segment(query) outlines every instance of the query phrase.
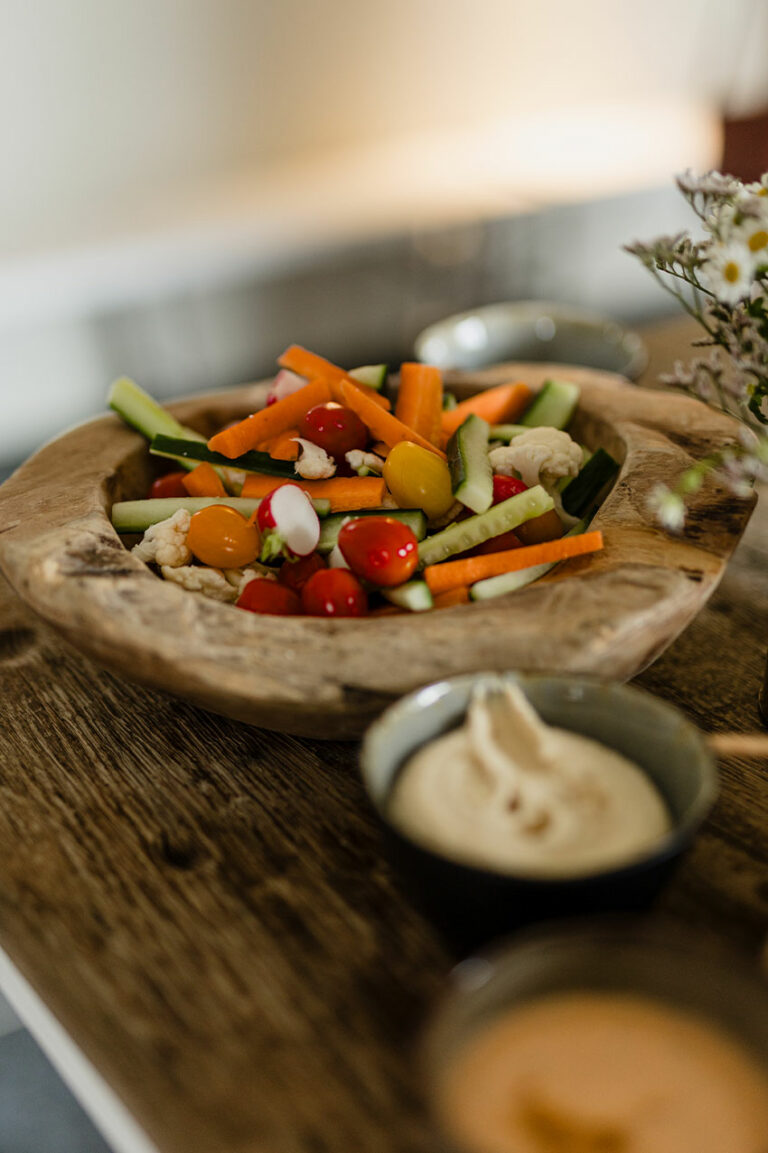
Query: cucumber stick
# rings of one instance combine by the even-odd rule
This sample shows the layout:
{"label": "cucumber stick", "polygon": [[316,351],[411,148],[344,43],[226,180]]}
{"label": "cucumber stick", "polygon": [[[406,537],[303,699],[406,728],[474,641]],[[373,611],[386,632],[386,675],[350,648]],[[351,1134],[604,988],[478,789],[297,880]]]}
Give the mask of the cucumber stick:
{"label": "cucumber stick", "polygon": [[[512,572],[505,573],[479,581],[470,587],[470,599],[474,601],[481,601],[514,592],[534,582],[554,568],[560,562],[556,561],[532,566]],[[564,535],[571,536],[579,535],[584,532],[587,526],[587,520],[581,520],[570,530]]]}
{"label": "cucumber stick", "polygon": [[530,426],[519,424],[502,424],[490,426],[489,439],[509,442],[519,435],[528,431]]}
{"label": "cucumber stick", "polygon": [[428,586],[424,580],[415,579],[393,588],[382,588],[379,592],[391,603],[413,612],[420,612],[427,611],[433,608],[433,598]]}
{"label": "cucumber stick", "polygon": [[[113,526],[119,533],[134,533],[143,532],[152,525],[167,519],[180,509],[187,509],[191,514],[213,505],[227,505],[234,508],[246,517],[250,517],[258,508],[261,501],[256,499],[229,497],[187,497],[185,498],[163,498],[117,502],[112,506],[111,517]],[[313,500],[313,505],[319,517],[327,514],[331,506],[329,500]]]}
{"label": "cucumber stick", "polygon": [[606,486],[613,482],[619,470],[619,465],[603,448],[598,448],[586,462],[576,477],[572,479],[562,493],[562,503],[564,511],[572,516],[585,517],[599,501],[599,497]]}
{"label": "cucumber stick", "polygon": [[387,364],[365,365],[350,370],[349,375],[359,382],[377,391],[382,391],[387,379]]}
{"label": "cucumber stick", "polygon": [[298,476],[292,462],[273,459],[266,453],[255,451],[249,451],[236,458],[230,458],[220,453],[210,450],[204,440],[199,441],[181,437],[159,434],[154,437],[150,446],[151,454],[174,459],[183,464],[191,461],[195,464],[205,461],[217,466],[248,472],[254,472],[283,478],[287,480],[296,480]]}
{"label": "cucumber stick", "polygon": [[542,487],[537,485],[506,500],[481,513],[462,521],[456,522],[445,529],[421,541],[419,545],[419,563],[423,566],[439,563],[449,557],[472,548],[554,508],[554,502]]}
{"label": "cucumber stick", "polygon": [[128,424],[150,440],[160,434],[172,437],[179,437],[189,440],[204,442],[204,438],[198,433],[182,425],[147,393],[127,377],[121,377],[113,383],[107,398],[109,406]]}
{"label": "cucumber stick", "polygon": [[579,386],[574,383],[566,381],[548,380],[543,386],[522,417],[520,423],[528,428],[533,427],[549,426],[561,430],[566,428],[578,403],[580,392]]}
{"label": "cucumber stick", "polygon": [[389,517],[400,521],[410,527],[417,539],[421,540],[425,537],[427,524],[425,514],[419,509],[364,509],[360,510],[334,514],[326,517],[321,524],[321,534],[317,548],[320,553],[327,554],[331,552],[337,543],[339,532],[342,526],[347,520],[370,516]]}
{"label": "cucumber stick", "polygon": [[493,496],[493,478],[488,452],[489,424],[472,413],[459,427],[451,437],[447,446],[447,453],[454,498],[476,513],[482,513],[491,507]]}

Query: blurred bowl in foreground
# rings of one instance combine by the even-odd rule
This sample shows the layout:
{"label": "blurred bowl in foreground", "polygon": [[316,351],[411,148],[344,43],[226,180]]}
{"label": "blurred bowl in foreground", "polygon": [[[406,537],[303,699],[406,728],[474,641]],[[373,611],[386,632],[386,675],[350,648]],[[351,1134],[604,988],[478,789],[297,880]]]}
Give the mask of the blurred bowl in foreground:
{"label": "blurred bowl in foreground", "polygon": [[638,334],[627,330],[609,317],[567,305],[538,301],[520,301],[493,304],[448,317],[424,329],[415,340],[414,350],[417,360],[445,369],[472,370],[511,360],[530,362],[542,361],[586,366],[621,374],[633,380],[637,379],[647,365],[648,357],[644,343]]}

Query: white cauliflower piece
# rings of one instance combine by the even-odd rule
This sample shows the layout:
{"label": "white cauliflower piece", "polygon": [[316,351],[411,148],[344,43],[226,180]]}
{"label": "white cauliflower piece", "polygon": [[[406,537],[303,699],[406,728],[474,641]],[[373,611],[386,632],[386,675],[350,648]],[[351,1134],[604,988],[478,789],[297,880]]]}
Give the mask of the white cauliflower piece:
{"label": "white cauliflower piece", "polygon": [[294,437],[293,440],[299,444],[301,450],[299,458],[295,463],[295,470],[302,478],[310,480],[317,479],[326,479],[335,475],[336,466],[334,461],[324,449],[310,441],[300,437]]}
{"label": "white cauliflower piece", "polygon": [[510,445],[491,449],[489,457],[493,472],[508,476],[517,473],[528,488],[539,484],[549,491],[561,477],[575,477],[582,465],[582,450],[566,432],[548,426],[532,428],[514,438]]}
{"label": "white cauliflower piece", "polygon": [[359,473],[362,468],[382,476],[384,466],[384,460],[376,454],[360,450],[349,450],[345,455],[345,460],[354,471]]}
{"label": "white cauliflower piece", "polygon": [[244,569],[228,569],[224,570],[225,577],[236,590],[236,597],[239,598],[247,584],[253,579],[258,578],[276,581],[278,576],[274,570],[254,562],[255,567],[251,566]]}
{"label": "white cauliflower piece", "polygon": [[191,518],[190,513],[184,509],[179,509],[169,518],[150,526],[145,532],[143,538],[132,550],[132,554],[145,563],[154,563],[162,567],[174,568],[188,564],[192,555],[187,545],[187,539]]}
{"label": "white cauliflower piece", "polygon": [[180,567],[161,566],[161,571],[164,578],[177,584],[189,591],[200,592],[205,596],[223,603],[234,603],[238,596],[238,588],[227,580],[226,576],[221,570],[209,567],[188,565]]}

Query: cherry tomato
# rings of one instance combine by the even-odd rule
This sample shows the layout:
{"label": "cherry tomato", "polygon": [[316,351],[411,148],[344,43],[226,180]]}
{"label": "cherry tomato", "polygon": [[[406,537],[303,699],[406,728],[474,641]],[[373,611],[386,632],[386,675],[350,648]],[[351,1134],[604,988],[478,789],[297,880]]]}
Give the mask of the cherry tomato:
{"label": "cherry tomato", "polygon": [[314,552],[307,556],[299,558],[294,561],[286,560],[279,570],[278,579],[283,585],[298,592],[314,573],[323,570],[328,566],[320,553]]}
{"label": "cherry tomato", "polygon": [[521,547],[522,542],[515,532],[510,530],[486,541],[471,550],[471,555],[484,555],[516,548]]}
{"label": "cherry tomato", "polygon": [[498,504],[505,500],[526,490],[527,488],[523,481],[518,478],[504,475],[493,474],[493,505]]}
{"label": "cherry tomato", "polygon": [[188,494],[182,480],[189,474],[185,471],[176,471],[157,478],[151,485],[148,495],[150,499],[186,497]]}
{"label": "cherry tomato", "polygon": [[352,573],[342,568],[328,568],[316,572],[302,588],[301,598],[305,613],[316,616],[341,617],[359,617],[367,614],[367,596],[360,583]]}
{"label": "cherry tomato", "polygon": [[364,449],[368,440],[368,430],[356,413],[350,409],[333,403],[316,405],[307,412],[300,422],[300,436],[323,448],[334,459],[343,460],[345,453],[354,449]]}
{"label": "cherry tomato", "polygon": [[408,441],[395,445],[387,456],[384,467],[384,477],[387,487],[400,508],[421,508],[430,519],[441,516],[449,510],[454,502],[450,472],[447,463],[431,451]]}
{"label": "cherry tomato", "polygon": [[564,527],[556,511],[552,509],[517,526],[515,532],[522,544],[527,545],[533,545],[547,542],[562,537],[564,533]]}
{"label": "cherry tomato", "polygon": [[384,516],[359,518],[348,521],[339,532],[338,545],[342,555],[356,575],[380,587],[390,587],[399,585],[408,580],[418,565],[418,544],[416,536],[408,526],[393,518]]}
{"label": "cherry tomato", "polygon": [[204,564],[219,568],[237,568],[249,564],[259,556],[260,540],[258,529],[235,509],[224,505],[211,505],[195,513],[191,518],[187,541],[188,546],[195,556]]}
{"label": "cherry tomato", "polygon": [[304,613],[300,597],[296,592],[275,581],[264,578],[254,578],[247,583],[237,602],[237,607],[253,612],[275,615],[300,615]]}

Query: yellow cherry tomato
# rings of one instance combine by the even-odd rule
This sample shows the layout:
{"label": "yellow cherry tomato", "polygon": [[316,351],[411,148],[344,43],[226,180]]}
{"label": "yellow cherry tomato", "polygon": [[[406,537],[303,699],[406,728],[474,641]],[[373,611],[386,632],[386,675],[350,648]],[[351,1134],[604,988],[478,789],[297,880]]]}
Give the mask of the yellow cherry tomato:
{"label": "yellow cherry tomato", "polygon": [[440,517],[449,510],[454,501],[450,473],[447,463],[434,453],[414,443],[406,441],[397,444],[389,453],[384,464],[384,477],[387,487],[400,508],[421,508],[429,519]]}
{"label": "yellow cherry tomato", "polygon": [[258,557],[260,550],[260,536],[257,528],[232,507],[220,505],[214,505],[203,508],[192,516],[187,538],[188,547],[203,564],[219,568],[238,568],[251,563]]}

